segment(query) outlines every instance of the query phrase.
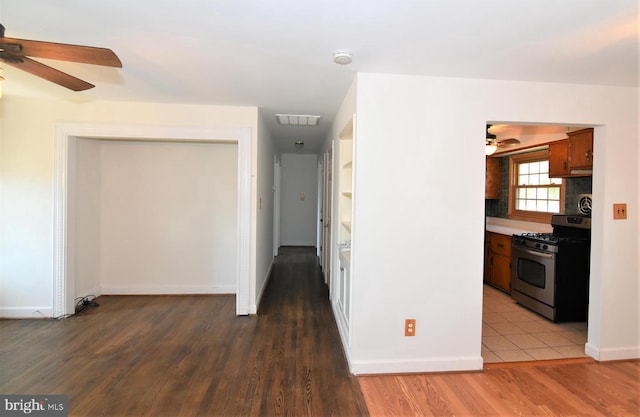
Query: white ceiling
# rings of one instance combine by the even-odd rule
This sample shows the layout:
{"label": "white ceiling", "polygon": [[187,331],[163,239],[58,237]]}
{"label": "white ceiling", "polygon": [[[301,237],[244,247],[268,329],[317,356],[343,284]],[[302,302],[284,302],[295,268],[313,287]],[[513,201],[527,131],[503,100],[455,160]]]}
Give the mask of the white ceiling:
{"label": "white ceiling", "polygon": [[[96,88],[76,94],[4,64],[4,95],[44,95],[79,101],[96,99],[158,102],[258,106],[264,111],[269,128],[284,151],[293,151],[293,141],[304,140],[306,152],[316,152],[356,72],[419,74],[437,76],[630,86],[638,86],[638,0],[329,0],[315,1],[293,0],[0,0],[0,21],[6,28],[6,36],[112,48],[123,62],[123,69],[41,60],[61,70],[96,84]],[[299,128],[276,125],[274,113],[318,114],[322,116],[319,127]],[[344,48],[353,52],[353,63],[343,67],[332,62],[333,51]]]}

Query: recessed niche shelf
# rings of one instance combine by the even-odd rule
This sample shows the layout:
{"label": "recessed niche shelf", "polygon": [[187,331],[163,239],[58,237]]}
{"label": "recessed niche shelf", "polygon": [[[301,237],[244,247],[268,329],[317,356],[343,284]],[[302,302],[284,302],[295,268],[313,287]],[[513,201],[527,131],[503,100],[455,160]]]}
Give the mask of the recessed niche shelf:
{"label": "recessed niche shelf", "polygon": [[340,242],[351,241],[353,198],[353,164],[354,142],[354,126],[355,128],[354,118],[351,118],[344,127],[339,137],[339,189],[339,214],[342,226],[340,230],[339,237]]}

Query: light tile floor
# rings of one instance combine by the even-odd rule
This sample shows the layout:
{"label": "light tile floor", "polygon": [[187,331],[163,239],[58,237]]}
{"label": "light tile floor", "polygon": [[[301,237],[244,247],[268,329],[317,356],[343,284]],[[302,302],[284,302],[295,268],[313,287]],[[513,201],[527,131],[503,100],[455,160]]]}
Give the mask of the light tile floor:
{"label": "light tile floor", "polygon": [[506,294],[488,285],[484,285],[484,289],[482,341],[482,356],[485,363],[528,361],[585,357],[584,348],[587,337],[587,322],[555,323],[519,305]]}

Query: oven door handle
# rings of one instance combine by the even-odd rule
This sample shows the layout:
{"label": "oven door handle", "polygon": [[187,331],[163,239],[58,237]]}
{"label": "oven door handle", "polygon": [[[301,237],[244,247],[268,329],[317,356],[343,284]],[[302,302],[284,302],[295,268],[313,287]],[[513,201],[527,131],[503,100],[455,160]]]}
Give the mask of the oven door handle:
{"label": "oven door handle", "polygon": [[526,250],[525,252],[531,255],[541,257],[552,259],[554,256],[554,254],[550,254],[531,250]]}

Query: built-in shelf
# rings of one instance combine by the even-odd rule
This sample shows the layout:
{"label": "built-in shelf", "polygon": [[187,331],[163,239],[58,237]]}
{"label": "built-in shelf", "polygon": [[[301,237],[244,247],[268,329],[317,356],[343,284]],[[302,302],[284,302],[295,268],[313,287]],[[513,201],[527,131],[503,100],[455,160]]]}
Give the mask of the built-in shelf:
{"label": "built-in shelf", "polygon": [[353,198],[353,163],[354,141],[354,119],[352,118],[344,127],[339,137],[339,188],[340,192],[339,197],[339,214],[342,226],[340,230],[339,237],[340,242],[351,241]]}
{"label": "built-in shelf", "polygon": [[338,325],[349,341],[349,332],[351,319],[350,315],[352,271],[351,267],[352,229],[354,201],[356,190],[354,183],[354,170],[358,168],[354,165],[355,123],[355,114],[346,124],[339,135],[339,139],[337,144],[338,158],[336,165],[338,211],[337,215],[338,239],[337,246],[339,255],[337,265],[331,281],[332,289],[331,297],[337,312],[336,316]]}

